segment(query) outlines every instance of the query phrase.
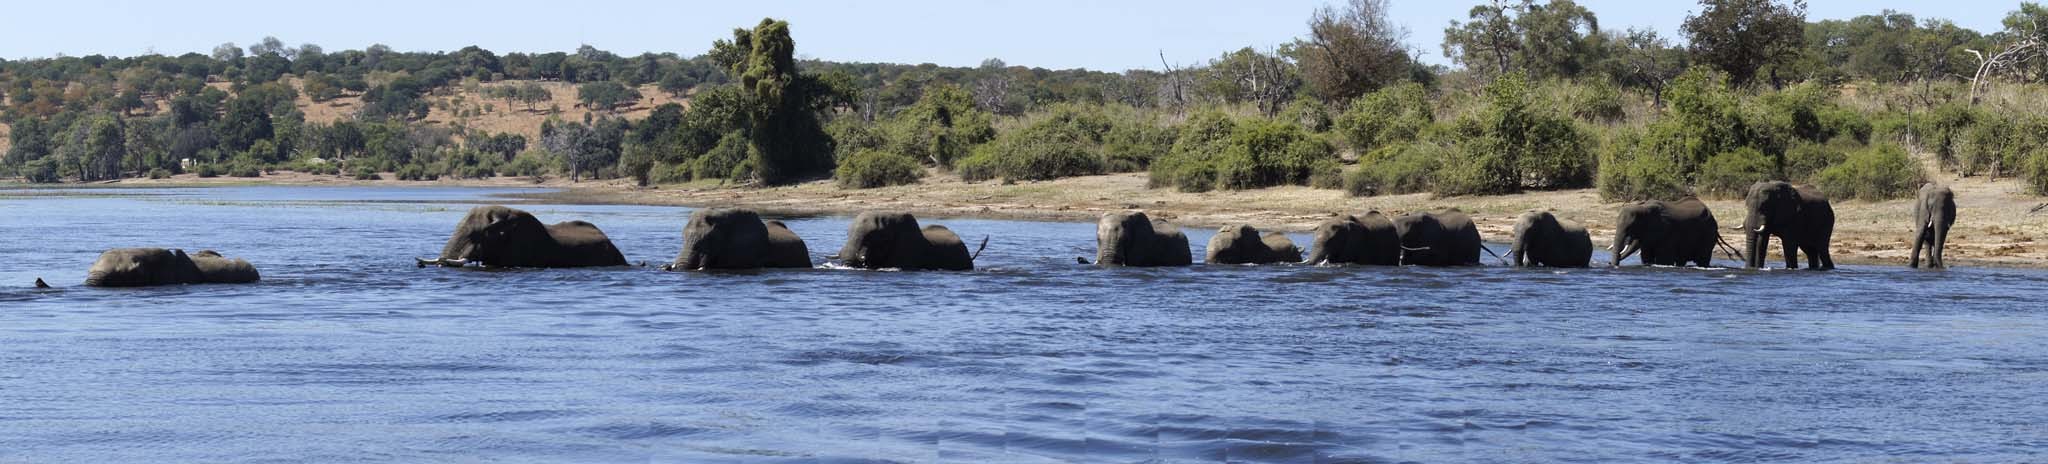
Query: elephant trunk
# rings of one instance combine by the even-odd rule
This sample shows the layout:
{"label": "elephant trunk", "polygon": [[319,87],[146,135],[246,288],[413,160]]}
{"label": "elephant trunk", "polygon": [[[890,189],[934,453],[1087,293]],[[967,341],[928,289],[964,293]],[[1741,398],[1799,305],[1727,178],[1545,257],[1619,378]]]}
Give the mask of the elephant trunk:
{"label": "elephant trunk", "polygon": [[1613,262],[1609,265],[1612,267],[1619,267],[1623,261],[1638,251],[1640,246],[1637,239],[1626,234],[1618,235],[1613,247]]}
{"label": "elephant trunk", "polygon": [[1764,244],[1767,243],[1768,236],[1758,231],[1749,231],[1745,233],[1746,239],[1745,256],[1745,267],[1750,268],[1761,268],[1764,260],[1763,253]]}

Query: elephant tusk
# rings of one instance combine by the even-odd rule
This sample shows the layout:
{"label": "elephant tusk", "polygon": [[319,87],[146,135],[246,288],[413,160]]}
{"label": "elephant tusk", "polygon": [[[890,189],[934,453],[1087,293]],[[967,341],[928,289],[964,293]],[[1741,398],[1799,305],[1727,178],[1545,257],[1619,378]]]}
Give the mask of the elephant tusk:
{"label": "elephant tusk", "polygon": [[1755,228],[1753,232],[1755,233],[1759,233],[1760,234],[1765,232],[1765,227],[1764,225],[1760,225]]}
{"label": "elephant tusk", "polygon": [[1408,247],[1404,245],[1400,247],[1405,251],[1427,251],[1431,249],[1431,247]]}

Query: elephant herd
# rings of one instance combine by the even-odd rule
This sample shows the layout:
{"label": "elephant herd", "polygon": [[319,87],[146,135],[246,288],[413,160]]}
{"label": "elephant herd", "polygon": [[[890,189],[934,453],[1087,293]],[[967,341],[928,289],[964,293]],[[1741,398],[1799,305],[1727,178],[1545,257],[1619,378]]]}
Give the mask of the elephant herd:
{"label": "elephant herd", "polygon": [[[1389,217],[1376,211],[1333,218],[1316,225],[1308,253],[1282,232],[1263,233],[1245,224],[1222,227],[1207,244],[1206,264],[1260,264],[1283,263],[1443,266],[1479,265],[1484,247],[1479,231],[1467,213],[1451,209]],[[502,206],[475,207],[460,222],[437,258],[416,260],[417,266],[555,268],[629,265],[622,253],[596,225],[578,220],[546,225],[528,212]],[[693,211],[682,232],[683,248],[663,270],[683,271],[813,267],[808,246],[785,225],[744,209],[712,208]],[[1779,182],[1758,182],[1747,191],[1742,260],[1749,268],[1763,268],[1771,237],[1780,240],[1787,268],[1797,268],[1803,252],[1810,269],[1833,269],[1829,246],[1835,219],[1828,197],[1812,187]],[[1718,247],[1734,255],[1709,207],[1695,197],[1672,201],[1642,201],[1620,207],[1612,243],[1613,266],[1639,254],[1643,265],[1709,267]],[[959,236],[942,225],[921,225],[910,213],[862,212],[851,222],[845,244],[831,259],[853,269],[972,270],[987,238],[972,252]],[[249,283],[261,278],[253,264],[208,250],[197,253],[151,248],[123,248],[104,252],[89,271],[86,285],[116,287],[209,283]],[[1177,226],[1136,211],[1107,213],[1097,222],[1097,265],[1140,267],[1186,266],[1194,263],[1188,238]],[[1590,267],[1594,248],[1586,227],[1539,209],[1518,216],[1506,258],[1495,256],[1513,266]],[[1919,268],[1923,249],[1932,268],[1945,267],[1942,249],[1956,216],[1953,192],[1930,183],[1920,190],[1914,213],[1914,248],[1910,265]]]}

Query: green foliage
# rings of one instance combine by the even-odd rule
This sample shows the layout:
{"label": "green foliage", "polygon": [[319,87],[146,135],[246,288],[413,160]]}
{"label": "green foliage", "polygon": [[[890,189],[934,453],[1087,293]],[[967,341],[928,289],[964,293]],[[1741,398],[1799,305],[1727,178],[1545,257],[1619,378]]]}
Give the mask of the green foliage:
{"label": "green foliage", "polygon": [[157,168],[149,171],[148,176],[149,179],[167,179],[173,175],[169,170],[161,168]]}
{"label": "green foliage", "polygon": [[1826,168],[1846,160],[1848,152],[1862,149],[1861,145],[1846,137],[1841,137],[1827,144],[1820,144],[1808,142],[1797,142],[1785,152],[1782,164],[1783,178],[1792,181],[1804,181]]}
{"label": "green foliage", "polygon": [[1343,188],[1352,196],[1364,196],[1429,192],[1438,166],[1444,161],[1454,158],[1452,151],[1438,144],[1426,142],[1417,142],[1382,148],[1360,159],[1360,168],[1345,175]]}
{"label": "green foliage", "polygon": [[690,162],[690,169],[693,179],[742,179],[752,177],[749,173],[751,166],[747,161],[752,158],[752,147],[745,136],[738,132],[727,133],[710,151]]}
{"label": "green foliage", "polygon": [[834,98],[815,76],[799,74],[793,55],[795,45],[789,34],[788,22],[765,19],[752,30],[735,29],[732,41],[718,40],[710,53],[714,60],[727,66],[732,75],[738,76],[740,87],[754,103],[755,110],[748,113],[749,125],[751,172],[765,183],[773,185],[791,183],[810,175],[829,172],[833,166],[832,141],[824,132],[816,114]]}
{"label": "green foliage", "polygon": [[201,178],[213,178],[222,175],[226,169],[218,164],[212,163],[207,163],[199,166],[195,171],[197,176]]}
{"label": "green foliage", "polygon": [[856,154],[842,162],[837,168],[835,176],[840,188],[863,189],[916,183],[924,174],[924,169],[916,160],[900,154],[871,150]]}
{"label": "green foliage", "polygon": [[1734,198],[1743,196],[1749,187],[1757,182],[1772,180],[1779,178],[1776,160],[1753,148],[1745,147],[1735,151],[1717,155],[1711,158],[1702,166],[1697,184],[1697,190],[1705,196],[1711,196],[1723,198]]}
{"label": "green foliage", "polygon": [[578,87],[578,101],[585,107],[595,111],[613,111],[619,108],[635,104],[642,98],[642,94],[636,89],[615,81],[603,81],[584,84]]}
{"label": "green foliage", "polygon": [[[922,98],[890,122],[887,127],[887,150],[934,166],[951,167],[954,161],[968,155],[971,147],[988,141],[994,137],[995,133],[988,114],[976,108],[970,94],[956,86],[938,85],[926,88]],[[1076,110],[1067,109],[1063,111],[1056,110],[1055,118]]]}
{"label": "green foliage", "polygon": [[[1155,187],[1172,185],[1183,191],[1204,191],[1212,189],[1248,189],[1290,184],[1305,185],[1318,175],[1329,176],[1336,158],[1334,147],[1321,137],[1304,130],[1292,122],[1257,119],[1235,122],[1220,113],[1197,115],[1185,125],[1172,153],[1152,164],[1149,183]],[[1333,186],[1337,182],[1325,180],[1322,185]]]}
{"label": "green foliage", "polygon": [[542,176],[548,173],[549,167],[557,164],[550,159],[550,153],[540,149],[528,149],[521,152],[499,170],[501,174],[509,176],[534,177]]}
{"label": "green foliage", "polygon": [[1925,122],[1919,140],[1921,146],[1936,153],[1943,166],[1958,171],[1963,170],[1963,163],[1959,156],[1966,132],[1983,116],[1980,111],[1965,102],[1957,101],[1936,106]]}
{"label": "green foliage", "polygon": [[1428,125],[1434,121],[1434,110],[1428,99],[1427,90],[1417,83],[1403,83],[1375,91],[1352,102],[1350,108],[1336,119],[1336,128],[1356,151],[1367,152],[1411,141]]}
{"label": "green foliage", "polygon": [[1607,201],[1634,201],[1656,199],[1670,200],[1679,198],[1687,193],[1685,176],[1671,157],[1647,150],[1650,145],[1643,142],[1647,136],[1632,130],[1618,134],[1608,142],[1600,158],[1600,169],[1596,183],[1601,197]]}
{"label": "green foliage", "polygon": [[1911,198],[1927,179],[1919,164],[1912,159],[1903,148],[1893,144],[1879,144],[1867,149],[1850,154],[1845,161],[1822,171],[1815,177],[1815,184],[1833,198],[1872,200]]}
{"label": "green foliage", "polygon": [[1777,75],[1776,66],[1788,63],[1798,55],[1804,43],[1805,3],[1799,0],[1788,4],[1772,0],[1722,0],[1701,2],[1702,10],[1697,14],[1688,16],[1682,26],[1695,58],[1702,63],[1714,66],[1730,76],[1736,85],[1745,84],[1758,77],[1759,70],[1771,70],[1771,78],[1786,77]]}
{"label": "green foliage", "polygon": [[2048,121],[2038,117],[2013,115],[1986,111],[1978,114],[1971,125],[1961,134],[1955,161],[1957,170],[1964,175],[1988,174],[1994,176],[2015,174],[2025,166],[2025,157],[2042,142],[2042,131],[2048,130]]}
{"label": "green foliage", "polygon": [[1111,172],[1134,172],[1147,170],[1152,162],[1167,155],[1178,137],[1178,128],[1159,125],[1151,121],[1128,120],[1116,123],[1103,137],[1104,170]]}

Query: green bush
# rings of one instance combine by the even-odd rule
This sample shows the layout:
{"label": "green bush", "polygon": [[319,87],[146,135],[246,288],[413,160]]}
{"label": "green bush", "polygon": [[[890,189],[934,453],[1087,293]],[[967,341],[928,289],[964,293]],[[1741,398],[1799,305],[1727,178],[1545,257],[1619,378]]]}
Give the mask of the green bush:
{"label": "green bush", "polygon": [[1783,178],[1792,181],[1806,181],[1825,168],[1839,163],[1846,159],[1849,152],[1862,149],[1861,145],[1843,136],[1825,145],[1807,142],[1798,142],[1787,150],[1782,161]]}
{"label": "green bush", "polygon": [[366,167],[358,167],[354,169],[352,176],[354,180],[361,180],[368,181],[381,180],[381,177],[374,168]]}
{"label": "green bush", "polygon": [[403,181],[424,181],[437,180],[438,176],[428,171],[424,166],[417,164],[408,164],[398,169],[395,174],[397,179]]}
{"label": "green bush", "polygon": [[1102,133],[1107,131],[1107,119],[1094,114],[1068,109],[1061,110],[1024,128],[1007,132],[985,147],[974,151],[969,160],[963,160],[955,166],[964,180],[980,181],[999,177],[1008,181],[1025,180],[1047,180],[1067,177],[1099,174],[1104,171],[1104,156],[1100,153]]}
{"label": "green bush", "polygon": [[1735,198],[1746,194],[1748,188],[1755,183],[1779,178],[1777,171],[1777,161],[1753,148],[1745,147],[1735,151],[1714,156],[1702,166],[1696,188],[1701,194],[1724,198]]}
{"label": "green bush", "polygon": [[2036,149],[2032,153],[2022,174],[2023,178],[2034,193],[2040,195],[2048,195],[2048,150]]}
{"label": "green bush", "polygon": [[[1337,161],[1335,150],[1328,142],[1290,122],[1256,119],[1241,123],[1206,121],[1199,116],[1190,122],[1172,154],[1153,163],[1149,182],[1154,187],[1175,186],[1184,191],[1205,191],[1211,189],[1248,189],[1284,185],[1308,185],[1320,164]],[[1216,131],[1226,127],[1232,130],[1227,137],[1215,138]]]}
{"label": "green bush", "polygon": [[1513,193],[1520,189],[1515,174],[1515,163],[1505,155],[1506,150],[1499,146],[1501,140],[1490,138],[1483,138],[1453,147],[1446,153],[1450,156],[1438,167],[1432,180],[1433,192],[1436,196],[1491,195]]}
{"label": "green bush", "polygon": [[[1871,128],[1870,139],[1874,141],[1883,141],[1897,143],[1906,143],[1910,141],[1910,136],[1916,135],[1916,128],[1920,125],[1919,120],[1924,119],[1921,115],[1910,114],[1898,111],[1886,110],[1878,113],[1870,119]],[[1923,141],[1915,141],[1924,149],[1930,146]]]}
{"label": "green bush", "polygon": [[854,155],[842,161],[836,170],[835,177],[840,188],[863,189],[916,183],[924,174],[924,169],[917,161],[907,156],[883,151],[869,150]]}
{"label": "green bush", "polygon": [[1919,132],[1919,142],[1924,149],[1930,149],[1937,154],[1943,166],[1959,171],[1963,171],[1963,163],[1959,160],[1958,153],[1965,137],[1965,132],[1971,128],[1981,116],[1980,111],[1964,102],[1950,102],[1935,107],[1929,116],[1923,122],[1924,126]]}
{"label": "green bush", "polygon": [[25,162],[20,171],[20,175],[28,181],[34,183],[55,183],[61,180],[55,160],[45,158]]}
{"label": "green bush", "polygon": [[1563,104],[1571,116],[1583,121],[1601,123],[1612,123],[1622,120],[1626,115],[1623,96],[1616,86],[1606,80],[1592,80],[1575,90]]}
{"label": "green bush", "polygon": [[1345,188],[1345,180],[1343,176],[1342,166],[1336,159],[1322,159],[1314,162],[1311,166],[1307,181],[1307,185],[1313,188],[1324,189],[1340,189]]}
{"label": "green bush", "polygon": [[737,175],[750,170],[747,163],[751,158],[752,149],[747,138],[741,133],[736,131],[724,135],[712,150],[691,161],[692,178],[701,180],[718,178],[733,179],[750,179],[751,175]]}
{"label": "green bush", "polygon": [[1600,168],[1596,182],[1601,197],[1607,201],[1636,201],[1654,199],[1675,199],[1687,193],[1685,177],[1670,157],[1646,149],[1645,136],[1633,130],[1620,133],[1608,142],[1600,158]]}
{"label": "green bush", "polygon": [[504,175],[511,176],[532,177],[544,175],[554,163],[550,161],[550,156],[548,152],[538,149],[529,149],[521,152],[501,168],[499,172]]}
{"label": "green bush", "polygon": [[692,181],[689,163],[682,163],[672,164],[664,162],[657,162],[650,170],[650,182],[657,184],[672,184]]}
{"label": "green bush", "polygon": [[1218,187],[1218,170],[1214,163],[1208,161],[1176,156],[1160,160],[1152,165],[1149,174],[1149,183],[1155,188],[1162,186],[1172,186],[1182,192],[1206,192]]}
{"label": "green bush", "polygon": [[169,170],[162,168],[157,168],[149,170],[148,174],[148,179],[167,179],[173,175]]}
{"label": "green bush", "polygon": [[1419,83],[1405,82],[1400,84],[1383,88],[1355,99],[1350,106],[1336,121],[1336,131],[1341,134],[1354,150],[1366,153],[1382,147],[1414,140],[1421,131],[1435,120],[1434,108],[1428,100],[1427,90]]}
{"label": "green bush", "polygon": [[1144,121],[1134,121],[1114,125],[1103,137],[1103,145],[1104,167],[1106,172],[1134,172],[1147,170],[1153,161],[1169,154],[1178,134],[1177,128],[1167,127]]}
{"label": "green bush", "polygon": [[1963,132],[1960,148],[1956,150],[1957,171],[1965,175],[1988,174],[1995,177],[2016,174],[2025,167],[2027,154],[2038,144],[2039,134],[2045,129],[2040,118],[1988,112],[1979,114],[1973,124]]}
{"label": "green bush", "polygon": [[213,163],[201,164],[195,171],[198,177],[203,178],[211,178],[218,177],[224,173],[224,169],[218,165]]}
{"label": "green bush", "polygon": [[259,165],[253,162],[243,161],[238,161],[230,164],[226,172],[229,176],[241,178],[253,178],[262,176],[262,170]]}
{"label": "green bush", "polygon": [[1425,142],[1417,142],[1382,148],[1361,159],[1359,168],[1345,175],[1344,188],[1350,196],[1366,196],[1386,194],[1402,194],[1426,192],[1431,188],[1431,181],[1440,162],[1451,157],[1450,150],[1439,145]]}
{"label": "green bush", "polygon": [[1900,146],[1893,144],[1881,144],[1852,154],[1843,162],[1820,172],[1815,179],[1815,183],[1832,198],[1845,199],[1882,200],[1912,197],[1926,180],[1926,175],[1918,164]]}

